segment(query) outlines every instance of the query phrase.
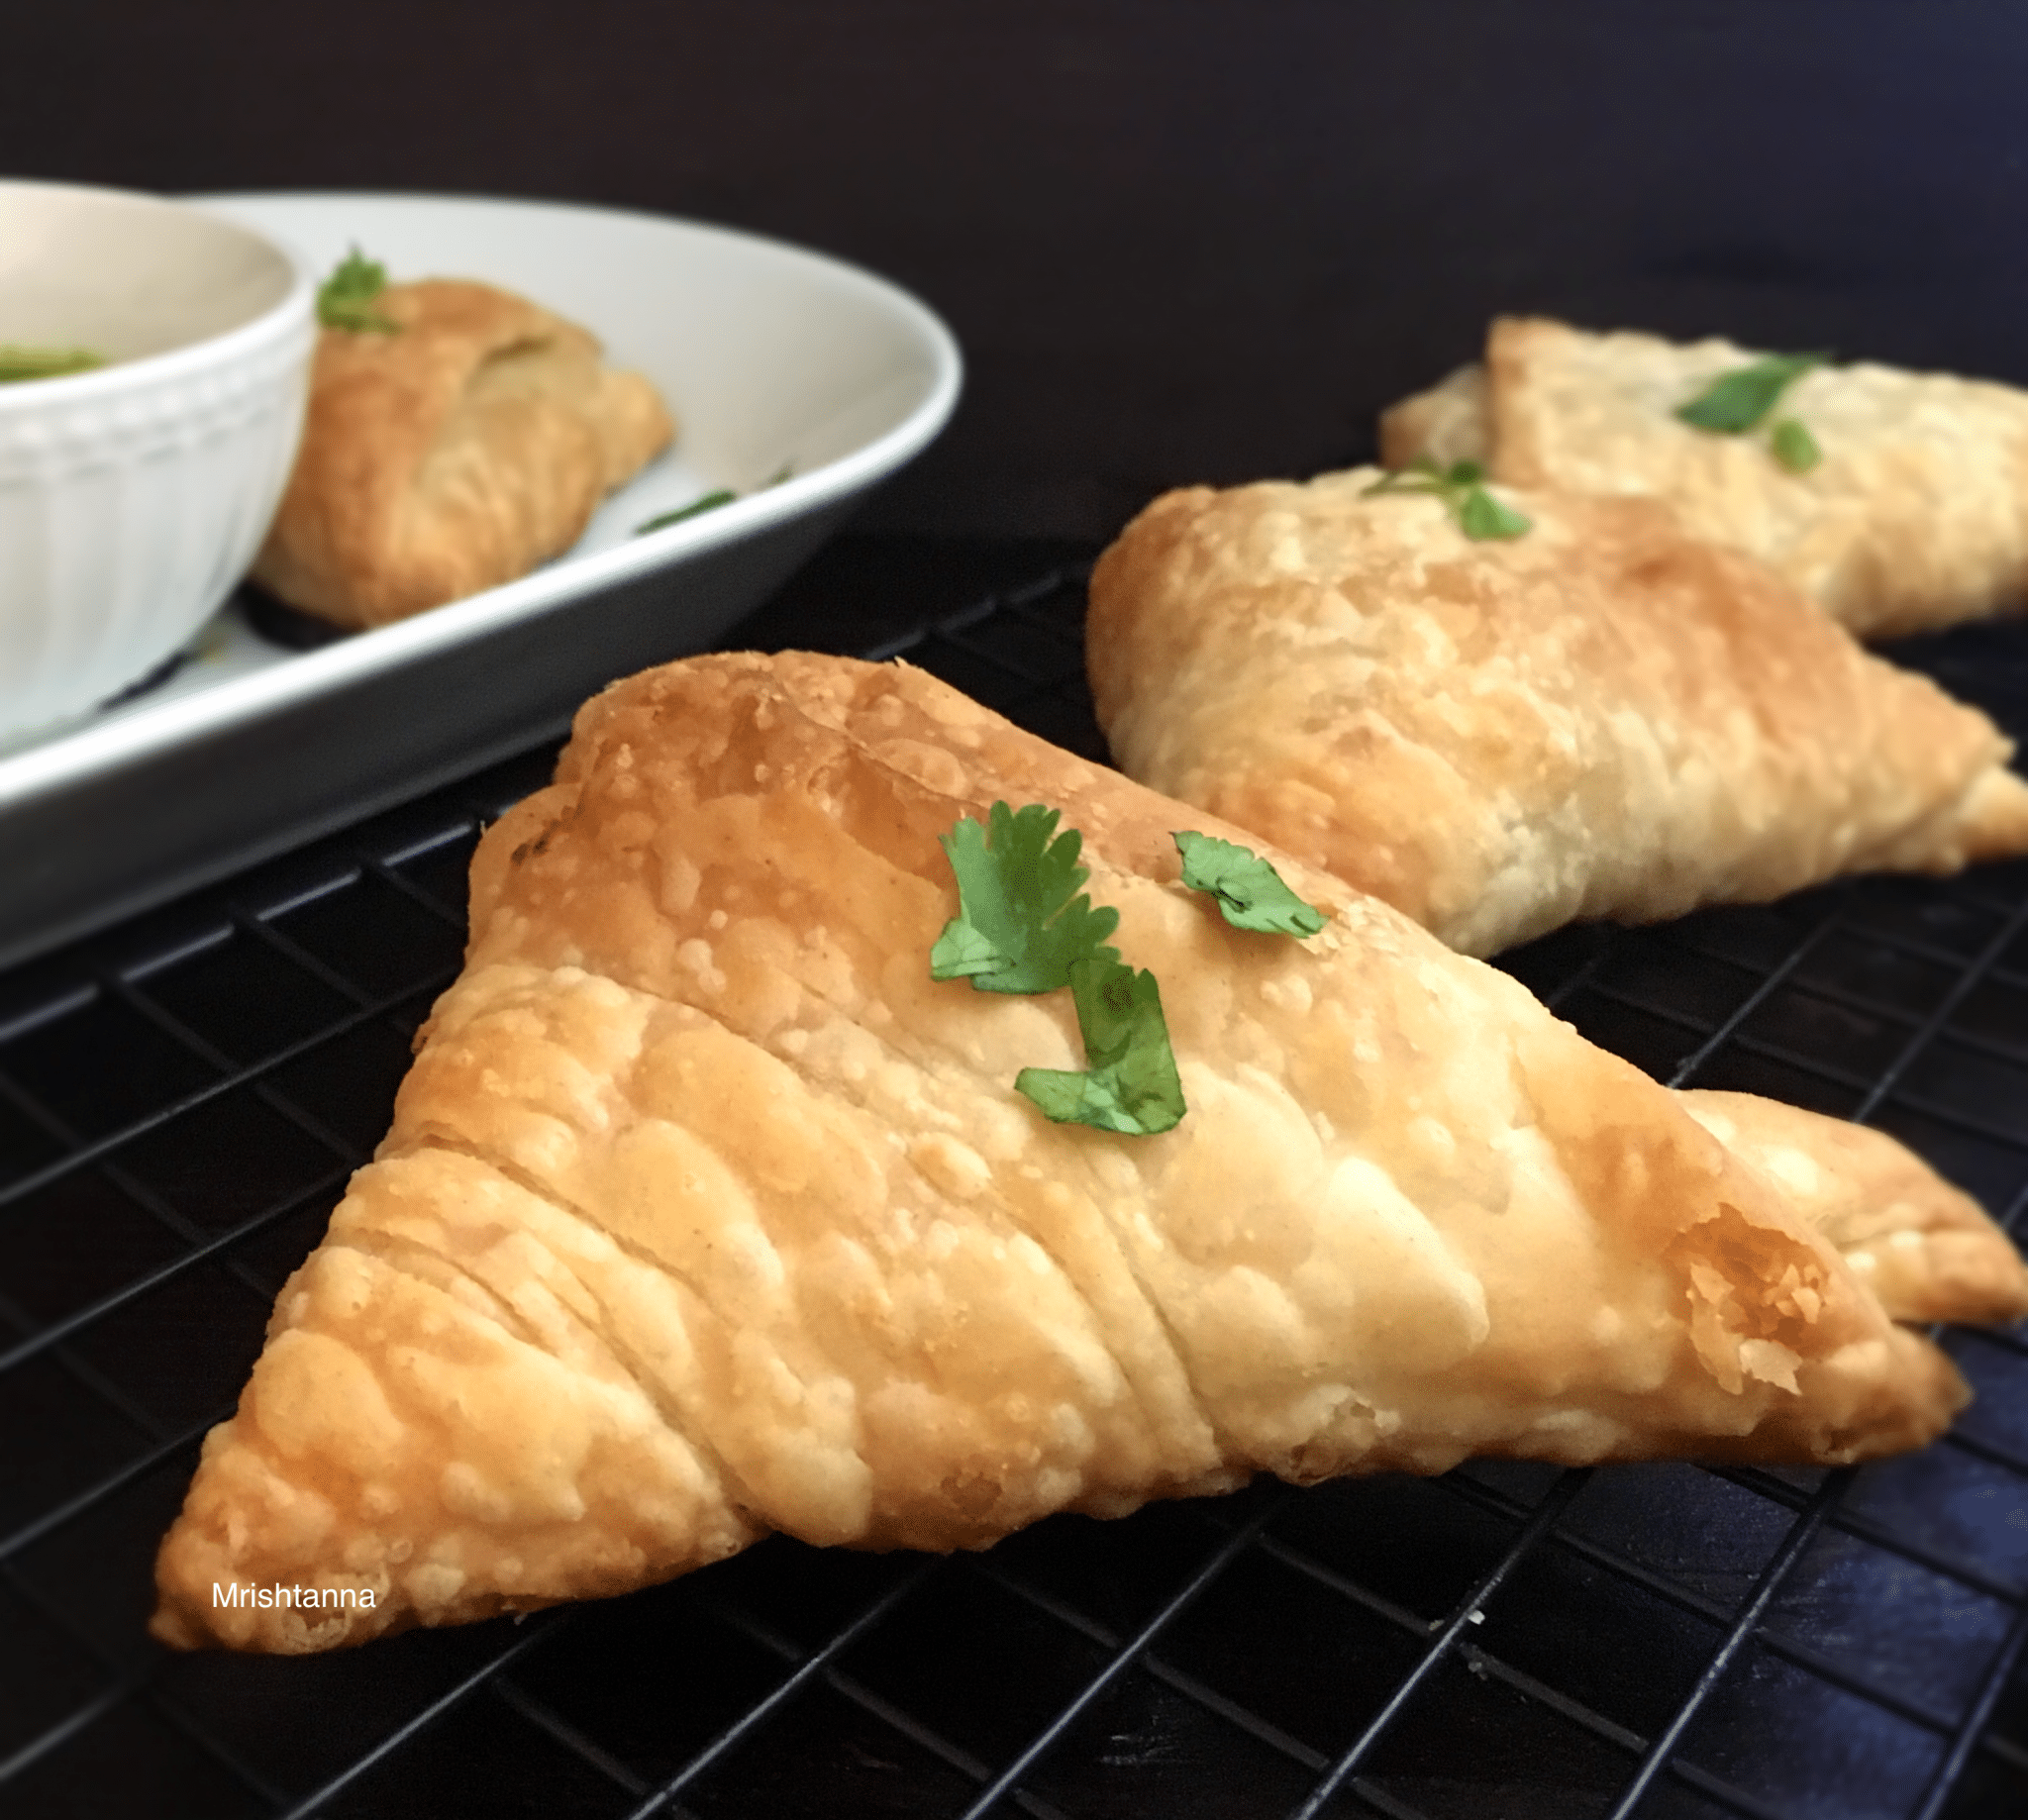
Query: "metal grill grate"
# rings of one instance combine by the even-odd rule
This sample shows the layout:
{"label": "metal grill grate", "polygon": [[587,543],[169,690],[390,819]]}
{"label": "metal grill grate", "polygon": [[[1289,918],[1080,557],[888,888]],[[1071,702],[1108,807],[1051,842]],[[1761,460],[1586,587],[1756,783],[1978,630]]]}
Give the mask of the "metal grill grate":
{"label": "metal grill grate", "polygon": [[[1844,1472],[1469,1466],[1435,1482],[1385,1477],[1154,1508],[1116,1523],[1057,1518],[978,1558],[853,1557],[774,1540],[724,1566],[631,1598],[293,1662],[166,1657],[144,1638],[152,1549],[187,1484],[199,1438],[237,1396],[273,1295],[383,1127],[412,1032],[458,962],[464,867],[478,825],[547,777],[544,751],[0,980],[0,1815],[137,1815],[1037,1816],[1751,1816],[1774,1820],[1918,1820],[2028,1813],[2028,1344],[2019,1333],[1946,1336],[1981,1398],[1951,1438],[1919,1456]],[[1664,1078],[1756,1089],[1892,1129],[2010,1220],[2028,1203],[2028,865],[1939,883],[1873,879],[1644,932],[1572,930],[1509,958],[1514,970],[1589,1035]],[[951,556],[860,539],[745,629],[750,643],[863,648],[912,659],[1073,750],[1103,754],[1081,683],[1079,567],[1032,548]],[[2028,733],[2028,641],[2015,629],[1935,640],[1914,656]]]}

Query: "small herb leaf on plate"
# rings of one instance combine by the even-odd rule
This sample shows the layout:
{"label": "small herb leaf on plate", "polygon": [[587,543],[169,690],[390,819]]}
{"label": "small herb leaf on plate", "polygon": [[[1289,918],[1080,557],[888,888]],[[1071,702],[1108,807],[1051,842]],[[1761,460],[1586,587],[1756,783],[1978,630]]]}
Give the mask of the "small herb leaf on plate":
{"label": "small herb leaf on plate", "polygon": [[[641,536],[690,519],[734,502],[741,496],[733,490],[722,488],[707,492],[683,506],[654,516],[637,526],[634,535]],[[794,476],[794,463],[786,461],[762,483],[762,490],[778,486]]]}
{"label": "small herb leaf on plate", "polygon": [[645,535],[687,520],[734,502],[738,495],[730,489],[718,489],[706,493],[678,508],[656,515],[637,527],[635,536]]}

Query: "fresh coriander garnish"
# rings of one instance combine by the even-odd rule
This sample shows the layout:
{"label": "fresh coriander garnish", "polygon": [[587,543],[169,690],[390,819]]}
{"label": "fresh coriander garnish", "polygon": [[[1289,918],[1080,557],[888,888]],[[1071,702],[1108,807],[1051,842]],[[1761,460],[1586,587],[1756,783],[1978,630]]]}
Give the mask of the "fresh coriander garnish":
{"label": "fresh coriander garnish", "polygon": [[1790,473],[1801,473],[1813,467],[1822,459],[1819,447],[1808,429],[1796,418],[1783,418],[1775,422],[1771,429],[1771,451],[1779,464]]}
{"label": "fresh coriander garnish", "polygon": [[1106,940],[1119,924],[1116,909],[1096,907],[1079,891],[1090,871],[1078,862],[1082,837],[1073,829],[1058,834],[1060,812],[1037,803],[1016,810],[996,800],[984,825],[964,817],[941,841],[959,883],[961,914],[950,921],[931,952],[931,975],[940,980],[969,978],[975,989],[1030,994],[1070,986],[1088,1065],[1085,1070],[1022,1068],[1013,1084],[1051,1119],[1130,1135],[1151,1135],[1173,1127],[1185,1109],[1155,977],[1127,966]]}
{"label": "fresh coriander garnish", "polygon": [[103,356],[83,349],[49,348],[0,344],[0,383],[20,382],[65,375],[102,367],[107,363]]}
{"label": "fresh coriander garnish", "polygon": [[1521,536],[1533,527],[1531,520],[1498,500],[1481,485],[1474,484],[1468,486],[1456,508],[1461,528],[1469,539],[1475,541],[1507,540]]}
{"label": "fresh coriander garnish", "polygon": [[1069,978],[1088,1065],[1086,1071],[1023,1068],[1013,1084],[1054,1122],[1080,1124],[1125,1135],[1154,1135],[1176,1126],[1186,1110],[1157,983],[1152,972],[1134,970],[1104,949],[1069,965]]}
{"label": "fresh coriander garnish", "polygon": [[1388,474],[1365,489],[1365,497],[1391,492],[1425,493],[1441,499],[1467,538],[1476,542],[1514,539],[1532,529],[1532,520],[1498,500],[1484,487],[1485,473],[1481,463],[1463,458],[1446,469],[1429,457],[1420,457],[1404,468]]}
{"label": "fresh coriander garnish", "polygon": [[[640,536],[676,524],[734,502],[740,495],[730,489],[721,488],[705,493],[682,507],[657,515],[639,525],[633,535]],[[793,476],[793,462],[786,462],[762,483],[762,490],[781,484]]]}
{"label": "fresh coriander garnish", "polygon": [[1675,410],[1678,420],[1711,433],[1737,435],[1755,430],[1773,410],[1785,389],[1804,374],[1825,363],[1825,354],[1768,355],[1716,378],[1704,391]]}
{"label": "fresh coriander garnish", "polygon": [[738,495],[730,489],[718,489],[706,493],[683,506],[655,516],[638,526],[634,535],[641,536],[679,523],[734,502]]}
{"label": "fresh coriander garnish", "polygon": [[397,333],[399,325],[369,307],[386,287],[387,277],[384,264],[365,258],[355,244],[317,292],[318,321],[327,327],[355,333]]}
{"label": "fresh coriander garnish", "polygon": [[[1774,411],[1786,389],[1802,376],[1827,362],[1827,354],[1768,355],[1718,377],[1697,396],[1676,409],[1675,416],[1684,423],[1714,434],[1745,435],[1759,428]],[[1791,415],[1774,420],[1770,430],[1769,447],[1777,463],[1792,474],[1807,471],[1821,461],[1821,450],[1807,428]]]}
{"label": "fresh coriander garnish", "polygon": [[1060,812],[1037,803],[1017,810],[998,800],[989,808],[987,825],[963,817],[941,841],[959,884],[961,915],[949,922],[931,953],[931,973],[938,981],[968,977],[976,990],[1036,994],[1067,984],[1071,963],[1088,957],[1118,961],[1117,951],[1102,946],[1118,925],[1117,910],[1093,907],[1079,890],[1090,874],[1078,861],[1082,838],[1075,829],[1057,834]]}
{"label": "fresh coriander garnish", "polygon": [[1228,924],[1243,930],[1306,938],[1320,932],[1329,917],[1294,893],[1270,863],[1243,846],[1190,831],[1171,834],[1182,859],[1181,882],[1187,887],[1211,894]]}

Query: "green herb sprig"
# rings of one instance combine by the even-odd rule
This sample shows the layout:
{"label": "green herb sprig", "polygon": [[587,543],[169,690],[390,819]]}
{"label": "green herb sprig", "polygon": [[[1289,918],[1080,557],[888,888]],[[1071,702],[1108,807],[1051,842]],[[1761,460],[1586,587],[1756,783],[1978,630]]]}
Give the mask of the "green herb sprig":
{"label": "green herb sprig", "polygon": [[1126,1135],[1152,1135],[1170,1129],[1183,1117],[1185,1105],[1155,978],[1126,965],[1107,941],[1119,925],[1116,909],[1093,906],[1081,889],[1090,873],[1079,861],[1081,835],[1074,829],[1059,832],[1060,812],[1037,803],[1018,809],[996,800],[984,825],[964,817],[941,841],[959,885],[961,914],[950,921],[931,952],[931,976],[942,981],[967,977],[977,990],[1031,994],[1070,986],[1088,1066],[1083,1070],[1023,1068],[1013,1084],[1053,1121],[1085,1125]]}
{"label": "green herb sprig", "polygon": [[[1719,376],[1698,395],[1677,408],[1674,415],[1689,426],[1714,434],[1742,436],[1758,429],[1768,420],[1790,385],[1828,360],[1825,354],[1768,355]],[[1791,473],[1805,472],[1822,460],[1821,450],[1807,428],[1794,416],[1782,416],[1770,425],[1770,450],[1776,462]]]}
{"label": "green herb sprig", "polygon": [[[1087,1063],[1083,1070],[1023,1068],[1013,1084],[1050,1119],[1127,1135],[1152,1135],[1173,1128],[1187,1110],[1155,975],[1129,966],[1109,943],[1120,922],[1116,909],[1090,904],[1079,831],[1060,828],[1061,812],[1038,803],[1016,809],[996,800],[983,824],[965,817],[940,840],[959,885],[960,914],[948,922],[931,952],[930,974],[940,982],[967,978],[976,990],[1030,994],[1070,987]],[[1171,835],[1183,859],[1184,885],[1212,895],[1228,923],[1253,932],[1307,936],[1319,932],[1328,917],[1292,892],[1269,863],[1244,847],[1186,830]]]}
{"label": "green herb sprig", "polygon": [[[642,536],[687,520],[734,502],[741,496],[731,489],[720,488],[707,492],[683,506],[654,516],[637,526],[634,535]],[[763,483],[763,489],[781,484],[793,476],[793,462],[786,462]]]}
{"label": "green herb sprig", "polygon": [[730,489],[716,489],[702,495],[683,506],[657,515],[637,526],[635,536],[645,535],[690,519],[734,502],[739,495]]}
{"label": "green herb sprig", "polygon": [[1270,863],[1243,846],[1189,831],[1171,834],[1182,859],[1181,882],[1189,888],[1211,894],[1228,924],[1249,932],[1281,934],[1303,939],[1320,932],[1329,916],[1296,895]]}
{"label": "green herb sprig", "polygon": [[355,244],[317,291],[317,316],[323,326],[352,333],[399,333],[399,325],[370,307],[387,286],[385,265],[366,258]]}
{"label": "green herb sprig", "polygon": [[1067,985],[1072,962],[1098,957],[1117,963],[1118,952],[1103,945],[1118,927],[1118,911],[1094,907],[1080,889],[1090,874],[1078,861],[1082,837],[1075,829],[1057,834],[1061,813],[1038,803],[1014,810],[1004,802],[993,803],[986,826],[963,817],[941,842],[959,883],[961,914],[948,923],[931,954],[931,973],[938,980],[969,977],[975,989],[1031,995]]}
{"label": "green herb sprig", "polygon": [[1475,541],[1513,540],[1532,529],[1532,520],[1495,498],[1484,486],[1485,471],[1481,463],[1464,458],[1445,468],[1429,457],[1420,457],[1405,467],[1388,474],[1365,489],[1364,496],[1400,492],[1428,494],[1441,500],[1467,538]]}
{"label": "green herb sprig", "polygon": [[53,377],[95,369],[108,364],[104,357],[88,350],[72,348],[52,348],[0,344],[0,383],[21,382]]}
{"label": "green herb sprig", "polygon": [[1778,420],[1772,426],[1770,440],[1771,451],[1778,464],[1791,473],[1805,472],[1817,465],[1822,457],[1820,448],[1807,428],[1797,419],[1791,417]]}
{"label": "green herb sprig", "polygon": [[1067,972],[1088,1066],[1084,1071],[1023,1067],[1014,1085],[1054,1122],[1080,1124],[1125,1135],[1153,1135],[1173,1128],[1187,1110],[1154,973],[1129,967],[1107,949],[1072,962]]}

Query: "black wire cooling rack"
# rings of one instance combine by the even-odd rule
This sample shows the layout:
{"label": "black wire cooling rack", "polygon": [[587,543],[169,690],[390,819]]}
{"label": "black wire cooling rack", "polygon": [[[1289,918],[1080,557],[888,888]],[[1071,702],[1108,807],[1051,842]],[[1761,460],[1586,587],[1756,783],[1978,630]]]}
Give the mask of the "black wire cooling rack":
{"label": "black wire cooling rack", "polygon": [[[727,1564],[634,1597],[293,1661],[168,1656],[145,1638],[152,1548],[180,1501],[203,1430],[227,1413],[255,1353],[271,1297],[383,1129],[412,1032],[459,960],[465,863],[478,827],[548,775],[544,750],[0,979],[0,1806],[6,1816],[1390,1816],[1394,1820],[1577,1820],[1618,1815],[1911,1820],[2028,1813],[2028,1343],[2018,1331],[1944,1337],[1981,1396],[1951,1437],[1919,1455],[1844,1472],[1468,1466],[1436,1481],[1387,1477],[1154,1507],[1116,1523],[1056,1518],[978,1557],[850,1556],[773,1540]],[[1513,970],[1587,1034],[1666,1079],[1754,1089],[1891,1129],[2011,1221],[2028,1198],[2028,865],[1944,881],[1869,880],[1642,932],[1572,931],[1508,958]],[[1081,567],[1038,548],[951,554],[860,539],[744,629],[747,642],[901,654],[1065,746],[1101,754],[1080,676]],[[1908,654],[2028,732],[2028,632],[1958,634]]]}

